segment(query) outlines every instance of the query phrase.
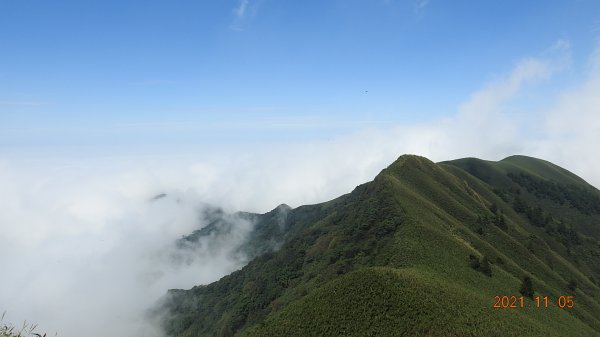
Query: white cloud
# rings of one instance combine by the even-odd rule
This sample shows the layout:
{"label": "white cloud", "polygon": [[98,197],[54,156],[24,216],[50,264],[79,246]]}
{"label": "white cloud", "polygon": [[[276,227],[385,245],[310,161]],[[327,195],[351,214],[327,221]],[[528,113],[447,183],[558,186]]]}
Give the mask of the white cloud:
{"label": "white cloud", "polygon": [[55,331],[60,336],[160,336],[160,332],[144,319],[144,314],[169,287],[188,288],[199,283],[208,283],[240,267],[244,261],[231,255],[250,227],[244,220],[237,221],[237,231],[222,239],[221,245],[210,245],[206,242],[194,250],[183,253],[175,249],[174,242],[181,236],[201,227],[204,221],[199,215],[201,201],[192,190],[167,190],[170,196],[150,203],[149,199],[159,191],[165,191],[148,171],[128,170],[124,172],[99,176],[97,171],[74,170],[39,171],[5,164],[0,166],[0,184],[4,187],[0,198],[0,226],[1,230],[0,260],[3,276],[3,285],[0,291],[0,311],[6,310],[9,319],[34,321],[51,336]]}
{"label": "white cloud", "polygon": [[549,51],[566,51],[570,50],[571,46],[571,44],[569,40],[564,38],[559,38],[549,49]]}
{"label": "white cloud", "polygon": [[527,58],[519,62],[507,78],[498,81],[474,93],[468,101],[460,107],[459,111],[461,115],[469,115],[470,117],[485,116],[501,112],[504,103],[512,98],[526,83],[531,81],[548,79],[551,74],[550,64],[547,61],[534,58]]}
{"label": "white cloud", "polygon": [[600,177],[599,173],[600,159],[597,155],[597,147],[600,142],[600,47],[593,52],[589,62],[589,76],[582,84],[563,93],[559,98],[557,104],[546,113],[546,118],[542,121],[545,133],[543,137],[531,146],[531,151],[541,156],[573,170],[581,175],[596,186],[600,188]]}
{"label": "white cloud", "polygon": [[234,9],[234,13],[237,18],[242,18],[245,16],[248,5],[249,0],[240,0],[238,4]]}
{"label": "white cloud", "polygon": [[239,0],[237,6],[233,8],[234,19],[231,28],[238,31],[243,31],[245,23],[247,20],[248,13],[250,5],[249,0]]}

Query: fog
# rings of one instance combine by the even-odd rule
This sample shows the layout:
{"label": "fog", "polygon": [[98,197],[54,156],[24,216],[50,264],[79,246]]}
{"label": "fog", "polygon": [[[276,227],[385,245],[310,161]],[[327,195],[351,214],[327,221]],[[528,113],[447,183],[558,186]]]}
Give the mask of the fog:
{"label": "fog", "polygon": [[[600,52],[591,55],[588,77],[557,94],[547,106],[519,108],[527,93],[561,73],[568,65],[564,57],[569,45],[558,42],[552,52],[541,57],[529,57],[517,62],[512,70],[480,88],[448,117],[417,123],[360,129],[332,139],[286,144],[266,144],[243,155],[230,149],[209,157],[196,156],[137,158],[57,158],[31,159],[8,156],[0,160],[0,263],[1,269],[0,312],[6,310],[5,320],[18,325],[25,319],[39,325],[39,331],[66,336],[161,336],[160,330],[144,318],[145,313],[169,288],[186,288],[211,282],[243,266],[245,257],[233,254],[253,225],[240,221],[231,235],[220,239],[219,245],[203,245],[182,255],[175,249],[174,240],[206,225],[200,211],[205,203],[219,206],[230,212],[238,210],[266,212],[282,202],[292,206],[325,201],[352,190],[356,185],[370,180],[402,153],[415,153],[437,161],[469,156],[495,160],[514,154],[526,154],[552,161],[578,174],[596,186],[600,186],[600,157],[595,155],[600,141]],[[152,200],[159,193],[166,193],[168,197]]]}
{"label": "fog", "polygon": [[167,197],[153,200],[155,185],[138,172],[106,177],[86,176],[74,181],[68,171],[49,173],[22,171],[3,165],[0,176],[0,184],[5,188],[1,198],[2,244],[0,248],[0,261],[3,271],[0,302],[7,313],[5,320],[30,320],[48,332],[57,332],[62,336],[76,336],[84,333],[91,336],[119,335],[124,336],[159,336],[148,322],[143,322],[144,313],[167,289],[175,287],[186,288],[213,281],[240,267],[246,260],[233,254],[242,241],[252,225],[241,220],[236,223],[237,230],[220,239],[223,245],[198,245],[192,250],[177,250],[175,240],[203,226],[206,222],[201,215],[202,204],[193,191],[168,190]]}

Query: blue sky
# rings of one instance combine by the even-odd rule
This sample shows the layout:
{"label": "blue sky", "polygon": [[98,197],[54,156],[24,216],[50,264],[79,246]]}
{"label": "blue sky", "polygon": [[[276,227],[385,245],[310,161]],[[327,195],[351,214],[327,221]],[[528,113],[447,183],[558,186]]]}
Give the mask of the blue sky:
{"label": "blue sky", "polygon": [[[600,28],[600,4],[594,0],[534,1],[438,1],[434,0],[304,1],[246,0],[220,1],[61,1],[9,1],[0,2],[0,146],[5,150],[46,151],[103,149],[185,144],[238,145],[258,143],[316,140],[355,132],[365,128],[420,122],[453,115],[474,91],[508,73],[525,56],[543,57],[560,40],[569,44],[569,69],[552,82],[536,88],[535,98],[551,96],[553,90],[585,78],[587,58],[595,47]],[[545,104],[540,99],[526,104]]]}
{"label": "blue sky", "polygon": [[[600,188],[600,2],[596,0],[527,1],[497,0],[322,0],[314,1],[256,0],[180,1],[0,0],[0,264],[10,277],[0,289],[0,312],[7,311],[5,322],[36,321],[49,335],[80,336],[84,328],[89,337],[138,335],[148,308],[168,289],[186,287],[221,278],[240,264],[217,258],[179,269],[154,259],[176,239],[199,227],[197,209],[203,202],[233,211],[267,212],[283,202],[293,207],[331,200],[368,181],[400,155],[411,152],[438,161],[471,156],[495,161],[516,153],[534,156],[560,164]],[[167,203],[147,203],[160,192],[171,196]],[[147,276],[160,274],[164,275],[149,283]]]}

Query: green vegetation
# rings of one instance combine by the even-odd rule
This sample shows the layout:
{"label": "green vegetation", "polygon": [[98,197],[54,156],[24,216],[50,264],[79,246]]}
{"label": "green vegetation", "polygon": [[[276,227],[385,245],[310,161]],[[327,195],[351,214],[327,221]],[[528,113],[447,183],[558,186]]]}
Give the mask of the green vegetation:
{"label": "green vegetation", "polygon": [[491,277],[492,276],[492,272],[491,268],[490,263],[487,257],[484,256],[481,263],[480,270],[486,275]]}
{"label": "green vegetation", "polygon": [[[447,282],[439,276],[422,270],[409,268],[399,269],[378,267],[380,268],[363,268],[338,278],[242,333],[243,337],[314,336],[533,336],[586,336],[591,330],[570,331],[559,324],[546,325],[547,323],[529,319],[527,313],[535,314],[534,309],[528,308],[519,314],[507,311],[493,310],[486,306],[488,299],[481,295]],[[555,312],[556,316],[569,321],[573,320],[563,313]]]}
{"label": "green vegetation", "polygon": [[[411,336],[600,336],[600,289],[595,280],[600,280],[600,216],[596,207],[600,202],[600,192],[573,174],[548,162],[521,156],[510,157],[497,163],[470,158],[436,164],[418,156],[402,156],[369,183],[358,186],[353,192],[328,202],[285,210],[285,217],[277,216],[277,209],[264,215],[245,214],[258,223],[245,250],[256,257],[248,265],[212,284],[197,286],[189,290],[170,290],[157,312],[164,317],[164,329],[173,336]],[[563,309],[553,306],[542,310],[534,306],[534,293],[554,299],[575,293],[575,308]],[[492,309],[495,296],[515,296],[526,295],[525,308]],[[268,245],[274,236],[279,245]]]}
{"label": "green vegetation", "polygon": [[521,285],[521,287],[519,291],[522,295],[531,298],[533,298],[534,294],[534,291],[532,281],[530,277],[529,276],[525,276]]}
{"label": "green vegetation", "polygon": [[[6,312],[4,312],[0,318],[0,337],[24,337],[29,336],[36,335],[35,331],[37,327],[37,325],[24,322],[23,323],[20,328],[8,323],[4,323],[4,319]],[[47,335],[43,334],[44,337]]]}

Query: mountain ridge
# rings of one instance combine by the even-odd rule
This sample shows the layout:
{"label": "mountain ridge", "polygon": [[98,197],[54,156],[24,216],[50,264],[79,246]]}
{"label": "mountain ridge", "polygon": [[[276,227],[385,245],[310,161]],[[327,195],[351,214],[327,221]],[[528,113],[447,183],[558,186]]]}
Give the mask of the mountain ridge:
{"label": "mountain ridge", "polygon": [[[518,335],[528,331],[533,335],[600,335],[600,289],[597,281],[600,277],[600,238],[598,234],[600,193],[589,184],[580,182],[575,175],[548,162],[524,156],[508,157],[496,163],[468,158],[438,163],[413,155],[403,155],[383,170],[370,182],[358,186],[351,192],[324,203],[287,209],[284,229],[281,233],[282,246],[258,254],[248,265],[212,284],[185,290],[171,290],[163,304],[164,326],[169,336],[231,336],[240,334],[250,336],[276,336],[282,331],[275,328],[292,322],[291,313],[297,313],[305,323],[318,318],[326,320],[312,330],[292,329],[285,332],[294,336],[294,330],[321,334],[335,326],[340,317],[315,310],[324,305],[318,298],[324,296],[333,284],[347,289],[348,304],[356,304],[353,290],[375,281],[380,276],[389,279],[412,280],[404,290],[395,289],[391,281],[381,290],[413,299],[402,315],[437,312],[426,281],[412,274],[427,275],[448,292],[443,295],[452,298],[464,291],[472,295],[469,308],[462,305],[459,320],[441,312],[437,323],[428,328],[425,322],[394,321],[386,328],[385,321],[375,321],[376,330],[363,330],[367,334],[385,335],[392,332],[426,336],[476,335],[487,329],[496,329],[497,335]],[[520,309],[513,315],[489,308],[495,295],[518,295],[519,284],[525,276],[533,278],[537,293],[557,297],[567,294],[567,285],[576,284],[577,307],[570,311],[549,309],[545,317],[539,308]],[[392,305],[377,314],[384,318],[398,308]],[[263,223],[263,228],[273,228],[275,219]],[[381,300],[381,296],[373,294],[373,305]],[[555,324],[556,318],[566,323],[564,328]],[[526,330],[509,329],[517,323]],[[256,238],[266,238],[271,234],[259,233]],[[437,301],[451,307],[443,298]],[[486,324],[478,321],[484,318],[491,321]],[[481,261],[489,267],[481,269]]]}

